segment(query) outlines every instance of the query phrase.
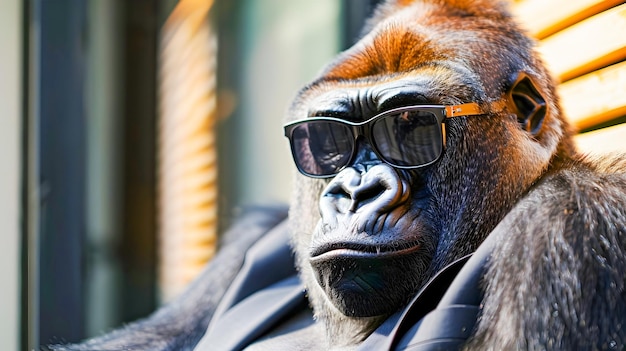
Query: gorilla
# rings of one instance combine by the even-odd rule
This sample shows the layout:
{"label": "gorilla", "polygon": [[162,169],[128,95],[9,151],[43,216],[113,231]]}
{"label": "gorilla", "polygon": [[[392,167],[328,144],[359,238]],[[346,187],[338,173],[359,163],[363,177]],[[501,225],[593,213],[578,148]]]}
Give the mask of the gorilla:
{"label": "gorilla", "polygon": [[[475,0],[390,0],[376,8],[359,42],[332,61],[315,80],[298,92],[288,112],[285,128],[297,170],[288,221],[283,223],[284,209],[251,210],[227,235],[231,240],[184,295],[144,320],[78,345],[56,345],[57,350],[380,350],[384,349],[549,350],[625,349],[626,340],[626,162],[623,156],[593,158],[575,151],[571,129],[562,114],[553,79],[534,50],[534,42],[525,35],[508,12],[505,1]],[[281,308],[269,308],[277,298]],[[251,333],[237,334],[248,327]]]}

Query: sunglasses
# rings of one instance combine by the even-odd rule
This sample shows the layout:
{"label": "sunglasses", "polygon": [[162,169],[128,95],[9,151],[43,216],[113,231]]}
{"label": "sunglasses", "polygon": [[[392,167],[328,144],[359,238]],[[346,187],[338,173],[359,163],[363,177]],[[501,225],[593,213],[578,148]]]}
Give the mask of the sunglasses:
{"label": "sunglasses", "polygon": [[427,166],[437,161],[442,154],[445,142],[444,121],[448,118],[485,114],[477,103],[467,103],[465,104],[448,106],[442,105],[425,105],[411,106],[394,109],[381,113],[366,121],[360,122],[352,122],[330,117],[314,117],[291,122],[284,126],[285,136],[289,139],[294,160],[299,171],[304,175],[315,178],[325,178],[334,176],[351,163],[357,151],[357,141],[361,136],[367,141],[381,161],[400,169],[412,169]]}

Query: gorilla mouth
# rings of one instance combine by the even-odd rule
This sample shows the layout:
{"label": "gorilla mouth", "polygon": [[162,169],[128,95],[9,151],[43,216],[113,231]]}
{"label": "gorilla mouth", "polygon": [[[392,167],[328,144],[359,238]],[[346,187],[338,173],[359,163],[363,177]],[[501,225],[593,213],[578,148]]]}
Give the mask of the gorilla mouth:
{"label": "gorilla mouth", "polygon": [[423,245],[416,242],[394,242],[381,245],[369,242],[338,242],[320,244],[311,250],[309,260],[316,280],[330,302],[346,316],[355,317],[367,317],[378,316],[392,313],[406,301],[407,296],[411,296],[416,288],[413,280],[409,279],[405,282],[398,284],[398,277],[419,276],[425,257],[419,252]]}
{"label": "gorilla mouth", "polygon": [[314,260],[323,260],[338,256],[346,256],[361,257],[365,258],[370,257],[377,257],[381,258],[389,256],[405,255],[421,249],[421,245],[416,242],[389,244],[390,243],[380,245],[349,242],[337,242],[324,244],[312,250],[310,256]]}

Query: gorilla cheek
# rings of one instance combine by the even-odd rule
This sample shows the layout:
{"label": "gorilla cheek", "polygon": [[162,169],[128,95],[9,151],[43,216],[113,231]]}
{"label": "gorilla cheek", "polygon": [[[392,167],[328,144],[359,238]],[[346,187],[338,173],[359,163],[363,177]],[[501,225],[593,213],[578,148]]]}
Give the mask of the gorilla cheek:
{"label": "gorilla cheek", "polygon": [[420,262],[420,254],[416,247],[417,252],[393,255],[379,255],[360,253],[350,253],[334,255],[323,255],[314,257],[310,259],[314,274],[317,281],[333,305],[345,315],[351,317],[370,317],[390,314],[398,310],[415,291],[418,287],[416,282],[422,279],[416,279],[420,274],[416,268],[424,266]]}

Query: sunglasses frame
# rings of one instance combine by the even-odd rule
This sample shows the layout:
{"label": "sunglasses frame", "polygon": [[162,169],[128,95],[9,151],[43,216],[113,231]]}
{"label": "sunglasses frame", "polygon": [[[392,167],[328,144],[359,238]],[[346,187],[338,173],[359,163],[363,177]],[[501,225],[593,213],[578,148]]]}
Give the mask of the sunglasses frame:
{"label": "sunglasses frame", "polygon": [[[445,119],[464,116],[483,115],[485,113],[477,103],[472,102],[458,105],[414,105],[397,108],[385,111],[365,121],[359,122],[354,122],[332,117],[314,117],[297,120],[284,125],[284,134],[289,140],[291,152],[296,166],[299,172],[304,175],[313,178],[330,178],[335,176],[340,172],[351,164],[357,151],[357,142],[359,137],[364,137],[371,147],[373,151],[381,161],[397,169],[415,169],[428,166],[438,161],[445,149],[446,142]],[[371,125],[378,120],[391,115],[411,111],[431,112],[436,118],[441,127],[441,134],[442,150],[436,158],[430,162],[416,166],[404,166],[396,165],[388,161],[382,156],[373,140]],[[350,127],[353,138],[351,153],[347,163],[338,169],[336,173],[325,175],[317,175],[308,173],[302,169],[297,160],[293,142],[292,139],[293,131],[297,126],[313,121],[325,121],[337,123]]]}

